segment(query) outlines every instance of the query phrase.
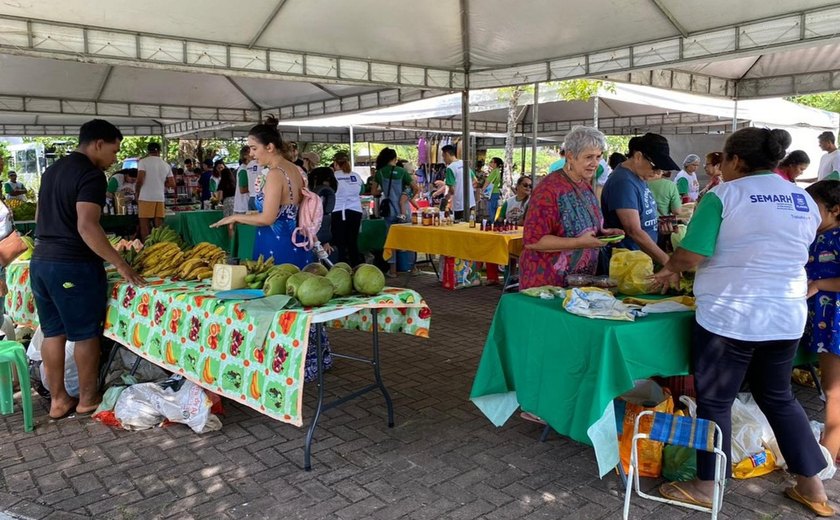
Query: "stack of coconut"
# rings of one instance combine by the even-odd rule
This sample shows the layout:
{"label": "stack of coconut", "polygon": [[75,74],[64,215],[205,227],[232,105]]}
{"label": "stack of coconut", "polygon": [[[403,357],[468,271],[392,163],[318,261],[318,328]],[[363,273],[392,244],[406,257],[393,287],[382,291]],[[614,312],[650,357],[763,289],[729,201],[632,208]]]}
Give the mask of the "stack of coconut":
{"label": "stack of coconut", "polygon": [[377,267],[369,264],[362,264],[354,270],[347,263],[337,263],[330,270],[320,263],[311,263],[301,270],[293,264],[282,264],[271,268],[262,288],[266,295],[286,294],[295,298],[304,306],[308,307],[325,305],[335,296],[346,297],[356,292],[363,295],[375,295],[381,292],[385,285],[385,277]]}

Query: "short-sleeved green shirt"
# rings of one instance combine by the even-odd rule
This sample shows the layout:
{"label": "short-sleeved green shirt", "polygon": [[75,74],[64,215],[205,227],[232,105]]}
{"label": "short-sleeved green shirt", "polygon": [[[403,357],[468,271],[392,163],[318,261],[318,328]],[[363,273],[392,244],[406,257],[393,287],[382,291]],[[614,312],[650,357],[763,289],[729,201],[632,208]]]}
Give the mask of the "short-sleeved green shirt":
{"label": "short-sleeved green shirt", "polygon": [[109,180],[107,187],[107,192],[113,194],[118,191],[120,186],[120,182],[116,175],[112,175]]}
{"label": "short-sleeved green shirt", "polygon": [[652,193],[656,202],[659,216],[665,216],[670,215],[676,210],[680,209],[682,205],[680,194],[677,185],[672,181],[668,179],[657,179],[648,182],[648,186]]}
{"label": "short-sleeved green shirt", "polygon": [[[387,188],[386,184],[390,179],[390,182],[402,182],[402,185],[400,189],[411,185],[414,180],[411,174],[406,170],[400,167],[386,166],[377,171],[374,179],[377,184],[383,189]],[[384,178],[386,174],[388,178]]]}
{"label": "short-sleeved green shirt", "polygon": [[723,205],[721,199],[713,192],[709,192],[701,199],[696,208],[680,247],[694,253],[708,257],[714,254],[722,221]]}
{"label": "short-sleeved green shirt", "polygon": [[248,179],[248,173],[247,168],[243,166],[238,170],[237,175],[237,183],[240,188],[246,188],[250,189]]}
{"label": "short-sleeved green shirt", "polygon": [[[447,168],[445,172],[445,184],[448,186],[456,186],[456,178],[455,174],[451,168]],[[474,170],[470,170],[470,177],[471,181],[475,181],[476,177]]]}
{"label": "short-sleeved green shirt", "polygon": [[501,181],[502,183],[501,174],[501,170],[498,168],[494,168],[489,174],[487,178],[487,182],[493,184],[493,188],[492,193],[497,194],[501,193]]}

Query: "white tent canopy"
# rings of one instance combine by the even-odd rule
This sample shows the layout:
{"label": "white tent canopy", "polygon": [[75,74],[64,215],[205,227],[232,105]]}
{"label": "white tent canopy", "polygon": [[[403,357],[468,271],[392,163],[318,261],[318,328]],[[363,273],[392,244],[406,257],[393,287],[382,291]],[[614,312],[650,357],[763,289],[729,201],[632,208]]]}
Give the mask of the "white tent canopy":
{"label": "white tent canopy", "polygon": [[[769,126],[803,126],[822,129],[832,129],[838,126],[838,114],[803,106],[783,100],[747,100],[736,103],[732,100],[633,85],[616,84],[613,89],[602,89],[599,93],[599,125],[606,133],[634,133],[655,127],[712,126],[731,126],[733,119]],[[330,127],[367,126],[423,130],[437,130],[460,131],[460,95],[446,95],[358,114],[288,122],[302,127],[313,126]],[[539,135],[564,135],[573,124],[593,124],[594,101],[562,101],[557,91],[544,87],[540,89]],[[470,92],[471,129],[478,132],[505,133],[508,103],[503,93],[496,89]],[[525,94],[520,100],[520,104],[533,104],[533,95]],[[523,131],[530,134],[534,129],[526,122]]]}
{"label": "white tent canopy", "polygon": [[[592,0],[585,2],[534,0],[518,6],[506,0],[428,0],[422,3],[405,0],[249,0],[246,11],[236,19],[235,28],[219,25],[219,14],[235,7],[225,0],[150,0],[142,3],[124,0],[20,0],[0,4],[0,48],[6,53],[115,65],[216,74],[233,77],[292,79],[336,83],[450,90],[494,87],[661,68],[757,55],[839,41],[840,4],[823,0],[696,0]],[[411,23],[388,23],[389,18]],[[504,20],[504,30],[499,29],[500,15]],[[362,23],[365,31],[351,30]]]}

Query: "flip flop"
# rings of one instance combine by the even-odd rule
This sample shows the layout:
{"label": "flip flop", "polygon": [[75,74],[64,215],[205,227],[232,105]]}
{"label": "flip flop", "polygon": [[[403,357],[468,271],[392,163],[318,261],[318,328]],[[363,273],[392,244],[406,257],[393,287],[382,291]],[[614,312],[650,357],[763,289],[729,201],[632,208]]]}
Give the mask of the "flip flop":
{"label": "flip flop", "polygon": [[548,424],[544,420],[537,416],[528,412],[520,412],[520,417],[525,420],[539,424],[544,425]]}
{"label": "flip flop", "polygon": [[[676,482],[673,482],[664,484],[659,487],[659,493],[664,498],[679,502],[710,508],[712,505],[710,501],[701,501],[693,496]],[[667,492],[667,486],[669,486],[674,490],[678,492],[678,494]]]}
{"label": "flip flop", "polygon": [[48,415],[50,423],[51,422],[57,422],[63,420],[72,416],[76,414],[74,405],[73,407],[72,405],[62,416],[58,417],[53,417]]}
{"label": "flip flop", "polygon": [[799,493],[795,486],[794,487],[786,488],[784,494],[789,498],[805,506],[818,516],[823,517],[831,517],[835,515],[835,510],[825,502],[810,501]]}

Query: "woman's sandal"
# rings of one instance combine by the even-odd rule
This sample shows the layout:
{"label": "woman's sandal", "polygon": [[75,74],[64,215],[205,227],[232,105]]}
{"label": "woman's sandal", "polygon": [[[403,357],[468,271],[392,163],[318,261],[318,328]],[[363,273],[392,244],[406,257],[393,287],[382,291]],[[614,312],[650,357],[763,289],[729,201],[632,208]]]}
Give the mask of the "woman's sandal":
{"label": "woman's sandal", "polygon": [[[710,508],[712,507],[711,502],[698,499],[692,495],[676,482],[672,482],[661,485],[659,488],[659,492],[662,497],[671,500],[679,502]],[[668,493],[668,487],[669,487],[678,493]]]}
{"label": "woman's sandal", "polygon": [[786,488],[784,494],[789,498],[803,505],[809,509],[815,514],[821,517],[831,517],[835,515],[835,510],[825,502],[810,501],[799,493],[795,486],[794,487]]}

